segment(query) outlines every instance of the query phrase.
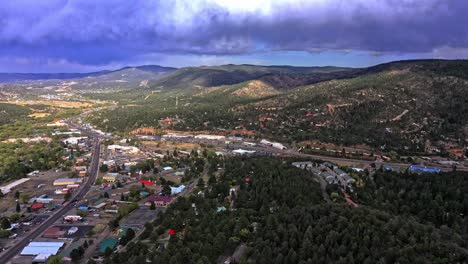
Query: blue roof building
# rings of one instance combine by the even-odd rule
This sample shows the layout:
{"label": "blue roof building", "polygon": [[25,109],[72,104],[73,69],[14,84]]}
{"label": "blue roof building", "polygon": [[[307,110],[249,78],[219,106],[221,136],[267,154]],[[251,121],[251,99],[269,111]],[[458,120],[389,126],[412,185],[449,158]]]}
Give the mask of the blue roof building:
{"label": "blue roof building", "polygon": [[411,172],[415,172],[432,173],[439,173],[442,171],[440,170],[441,169],[428,167],[420,166],[413,165],[409,167],[409,169]]}

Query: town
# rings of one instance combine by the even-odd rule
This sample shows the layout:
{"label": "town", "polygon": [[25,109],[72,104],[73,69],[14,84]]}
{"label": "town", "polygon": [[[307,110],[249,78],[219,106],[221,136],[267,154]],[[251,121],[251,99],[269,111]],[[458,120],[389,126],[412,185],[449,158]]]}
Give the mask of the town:
{"label": "town", "polygon": [[[115,251],[124,251],[128,242],[143,232],[147,223],[156,220],[176,198],[196,192],[215,175],[224,170],[218,161],[231,156],[242,156],[246,157],[269,156],[284,158],[309,159],[303,162],[292,162],[291,166],[310,171],[319,182],[328,200],[335,195],[326,195],[327,186],[336,186],[351,206],[359,206],[351,198],[357,180],[342,170],[343,166],[353,172],[371,172],[382,168],[387,171],[406,171],[432,173],[455,170],[466,170],[465,164],[441,158],[412,157],[410,164],[406,159],[395,160],[375,155],[374,159],[351,159],[346,156],[353,154],[345,149],[337,155],[321,156],[303,153],[298,149],[265,139],[255,140],[238,136],[228,136],[207,134],[169,133],[158,136],[139,134],[124,138],[105,133],[84,122],[79,116],[64,120],[58,120],[48,126],[59,127],[52,134],[60,139],[60,144],[63,149],[62,159],[70,165],[69,170],[54,168],[50,170],[29,172],[25,177],[1,185],[2,198],[1,209],[2,238],[0,242],[3,250],[0,257],[4,263],[46,263],[51,256],[58,256],[65,262],[78,262],[89,259],[99,262]],[[25,141],[51,141],[51,138],[39,136],[33,139],[14,139]]]}

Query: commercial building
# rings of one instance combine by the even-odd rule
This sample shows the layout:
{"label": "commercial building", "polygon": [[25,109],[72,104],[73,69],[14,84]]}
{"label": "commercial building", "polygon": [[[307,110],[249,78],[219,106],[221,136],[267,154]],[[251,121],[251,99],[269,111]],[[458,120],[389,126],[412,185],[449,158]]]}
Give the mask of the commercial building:
{"label": "commercial building", "polygon": [[105,254],[108,249],[112,250],[113,251],[116,247],[118,243],[118,240],[115,238],[108,238],[106,239],[105,239],[99,244],[98,248],[98,252],[101,254]]}
{"label": "commercial building", "polygon": [[214,140],[225,140],[226,138],[225,136],[213,135],[205,135],[201,134],[203,135],[197,135],[193,138],[197,139]]}
{"label": "commercial building", "polygon": [[419,173],[440,173],[441,171],[440,169],[436,168],[426,167],[413,165],[408,168],[410,170],[408,171]]}
{"label": "commercial building", "polygon": [[30,178],[24,178],[17,180],[8,184],[4,186],[0,187],[0,190],[4,195],[12,191],[10,190],[24,183],[25,182],[30,180]]}
{"label": "commercial building", "polygon": [[257,151],[252,150],[236,149],[237,150],[233,150],[232,153],[235,154],[242,155],[253,154]]}
{"label": "commercial building", "polygon": [[48,228],[42,235],[43,238],[47,238],[56,239],[64,237],[65,233],[65,232],[61,227],[55,226],[51,226],[53,227]]}
{"label": "commercial building", "polygon": [[145,205],[150,206],[152,202],[157,206],[167,206],[171,201],[172,203],[173,198],[169,196],[162,196],[156,195],[152,195],[148,197],[145,203]]}
{"label": "commercial building", "polygon": [[26,256],[37,256],[43,254],[56,255],[64,245],[66,243],[62,242],[30,242],[22,251],[19,255]]}
{"label": "commercial building", "polygon": [[102,181],[111,182],[115,182],[117,180],[118,174],[119,173],[107,173],[102,179],[104,180]]}
{"label": "commercial building", "polygon": [[64,186],[77,184],[81,184],[83,181],[83,179],[81,178],[62,178],[55,180],[53,183],[54,186]]}

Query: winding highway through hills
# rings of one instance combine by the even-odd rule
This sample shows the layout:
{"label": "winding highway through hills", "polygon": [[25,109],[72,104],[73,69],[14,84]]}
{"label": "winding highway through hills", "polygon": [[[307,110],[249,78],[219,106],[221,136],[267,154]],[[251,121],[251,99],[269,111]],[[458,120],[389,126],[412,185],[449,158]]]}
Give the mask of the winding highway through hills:
{"label": "winding highway through hills", "polygon": [[66,215],[68,211],[72,209],[75,205],[77,201],[81,200],[89,191],[91,187],[94,183],[96,179],[99,165],[100,147],[101,143],[99,137],[94,137],[96,141],[92,155],[91,165],[89,172],[89,176],[85,183],[78,191],[72,199],[59,209],[53,214],[33,230],[26,236],[22,238],[19,242],[14,245],[0,255],[0,263],[7,263],[15,256],[20,253],[25,246],[27,246],[30,241],[33,240],[42,234],[45,230],[51,226],[57,221]]}

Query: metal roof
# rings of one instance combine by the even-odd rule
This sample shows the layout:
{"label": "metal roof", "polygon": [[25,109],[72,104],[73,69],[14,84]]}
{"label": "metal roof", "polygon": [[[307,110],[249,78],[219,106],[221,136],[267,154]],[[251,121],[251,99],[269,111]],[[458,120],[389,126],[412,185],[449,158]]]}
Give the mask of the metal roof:
{"label": "metal roof", "polygon": [[64,244],[64,242],[30,242],[28,246],[25,247],[22,251],[20,255],[34,255],[47,254],[56,255],[60,249]]}

